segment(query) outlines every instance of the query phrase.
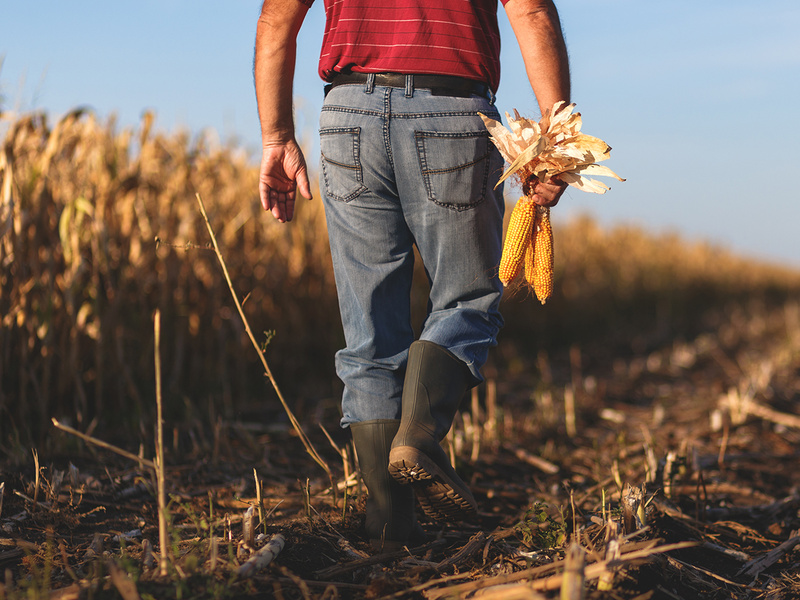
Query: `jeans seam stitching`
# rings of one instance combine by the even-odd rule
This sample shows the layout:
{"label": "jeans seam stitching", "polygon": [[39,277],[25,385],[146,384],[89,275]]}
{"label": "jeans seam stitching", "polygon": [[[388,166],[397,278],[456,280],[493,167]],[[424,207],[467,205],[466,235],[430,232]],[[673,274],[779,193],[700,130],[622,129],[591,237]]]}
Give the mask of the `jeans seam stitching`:
{"label": "jeans seam stitching", "polygon": [[384,112],[382,116],[383,120],[383,125],[384,143],[389,163],[394,170],[394,163],[391,140],[391,88],[386,88],[384,95]]}
{"label": "jeans seam stitching", "polygon": [[[349,134],[352,144],[352,154],[353,164],[351,165],[327,158],[323,152],[321,158],[323,177],[327,193],[332,199],[346,203],[351,201],[360,195],[367,189],[363,182],[363,169],[360,159],[360,141],[361,127],[333,127],[320,130],[320,139],[323,135],[338,134]],[[330,187],[330,181],[328,172],[325,168],[326,164],[333,165],[347,170],[354,174],[357,185],[353,191],[346,195],[333,194]]]}

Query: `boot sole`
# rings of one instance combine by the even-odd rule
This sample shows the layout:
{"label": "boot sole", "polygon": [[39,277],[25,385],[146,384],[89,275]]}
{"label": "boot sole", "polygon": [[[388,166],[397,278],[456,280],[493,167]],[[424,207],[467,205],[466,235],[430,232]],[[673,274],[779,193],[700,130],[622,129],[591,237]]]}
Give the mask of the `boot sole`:
{"label": "boot sole", "polygon": [[418,501],[425,514],[438,521],[452,521],[467,520],[477,515],[477,504],[469,491],[464,484],[445,473],[435,462],[418,449],[408,446],[400,446],[391,450],[390,455],[389,472],[398,483],[412,485]]}

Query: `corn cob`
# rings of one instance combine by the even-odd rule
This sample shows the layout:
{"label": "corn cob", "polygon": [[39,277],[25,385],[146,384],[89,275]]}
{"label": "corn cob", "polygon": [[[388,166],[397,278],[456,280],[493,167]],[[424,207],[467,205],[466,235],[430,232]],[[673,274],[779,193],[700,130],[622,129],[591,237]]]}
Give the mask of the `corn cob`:
{"label": "corn cob", "polygon": [[535,268],[534,264],[535,250],[535,233],[537,229],[539,217],[537,212],[534,221],[531,237],[525,253],[524,264],[524,273],[526,281],[530,289],[533,289],[534,283],[534,274]]}
{"label": "corn cob", "polygon": [[528,198],[524,196],[519,199],[512,211],[507,230],[499,270],[499,278],[505,287],[515,279],[522,267],[526,250],[531,241],[536,205]]}
{"label": "corn cob", "polygon": [[553,272],[554,260],[552,227],[550,221],[550,207],[537,206],[536,209],[535,230],[532,235],[535,252],[533,254],[533,286],[535,294],[543,305],[553,292]]}
{"label": "corn cob", "polygon": [[[512,175],[521,185],[525,196],[533,195],[534,183],[551,181],[556,175],[564,183],[588,192],[604,193],[610,188],[602,182],[590,178],[586,175],[609,176],[626,181],[608,168],[597,164],[609,158],[611,147],[600,139],[581,133],[582,121],[580,113],[573,113],[574,105],[560,100],[544,112],[539,123],[520,116],[516,109],[514,118],[507,114],[509,129],[505,128],[502,123],[480,114],[492,141],[509,165],[500,178],[497,185]],[[553,292],[553,237],[548,208],[534,205],[530,199],[524,204],[524,196],[514,208],[506,237],[500,269],[500,279],[506,286],[518,275],[520,263],[524,263],[525,279],[543,305]],[[537,212],[529,231],[530,215],[516,215],[521,210]]]}

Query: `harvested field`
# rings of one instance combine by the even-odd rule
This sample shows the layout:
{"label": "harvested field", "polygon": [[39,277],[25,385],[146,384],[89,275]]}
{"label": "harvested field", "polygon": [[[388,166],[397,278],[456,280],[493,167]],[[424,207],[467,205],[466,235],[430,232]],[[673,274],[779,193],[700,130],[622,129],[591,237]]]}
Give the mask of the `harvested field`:
{"label": "harvested field", "polygon": [[[627,228],[604,232],[587,219],[556,228],[556,290],[545,308],[521,291],[503,300],[507,325],[486,369],[487,381],[467,397],[445,444],[479,502],[478,520],[468,523],[424,523],[426,545],[380,558],[371,555],[360,531],[365,496],[348,433],[340,430],[332,354],[341,342],[319,204],[300,204],[299,222],[282,228],[259,214],[253,168],[234,149],[152,132],[149,120],[136,132],[119,132],[88,114],[72,113],[51,128],[42,114],[11,121],[0,155],[0,315],[0,569],[0,598],[452,598],[788,599],[800,597],[800,273],[732,256],[722,250]],[[194,199],[203,195],[234,285],[278,384],[327,471],[310,456],[277,399],[239,319]],[[163,372],[166,544],[159,539],[158,479],[150,466],[156,457],[156,383],[153,311],[161,313],[160,355]],[[285,541],[270,565],[240,568],[278,535]],[[53,426],[51,418],[114,446],[106,450]],[[419,286],[416,311],[424,311],[424,285]]]}

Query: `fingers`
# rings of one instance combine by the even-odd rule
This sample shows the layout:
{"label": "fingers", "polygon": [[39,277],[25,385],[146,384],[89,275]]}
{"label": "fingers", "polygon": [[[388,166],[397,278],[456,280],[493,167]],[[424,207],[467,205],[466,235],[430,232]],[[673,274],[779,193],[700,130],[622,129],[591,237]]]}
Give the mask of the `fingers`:
{"label": "fingers", "polygon": [[556,205],[560,199],[567,186],[568,185],[554,177],[547,183],[537,182],[534,187],[534,194],[533,199],[535,203],[542,206],[551,207]]}
{"label": "fingers", "polygon": [[263,180],[260,184],[260,189],[261,203],[264,210],[270,212],[278,221],[283,223],[290,221],[293,217],[295,201],[296,189],[294,185],[290,185],[288,191],[285,186],[271,185]]}
{"label": "fingers", "polygon": [[269,188],[266,182],[262,178],[259,181],[259,195],[262,207],[266,211],[271,211],[271,204],[269,198]]}
{"label": "fingers", "polygon": [[310,200],[313,199],[310,187],[308,176],[305,167],[302,167],[298,172],[296,181],[300,192],[302,196]]}
{"label": "fingers", "polygon": [[274,217],[281,223],[287,222],[292,220],[294,211],[295,195],[296,192],[293,186],[292,191],[286,192],[271,190],[270,197],[272,207],[271,211]]}

